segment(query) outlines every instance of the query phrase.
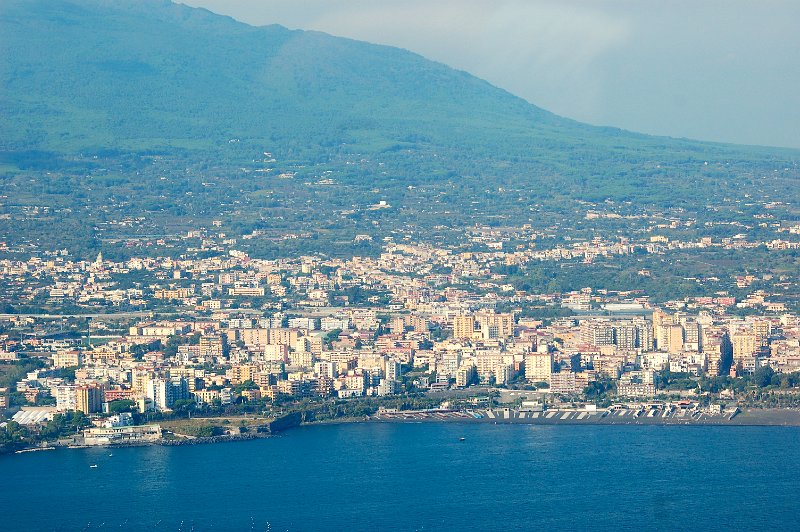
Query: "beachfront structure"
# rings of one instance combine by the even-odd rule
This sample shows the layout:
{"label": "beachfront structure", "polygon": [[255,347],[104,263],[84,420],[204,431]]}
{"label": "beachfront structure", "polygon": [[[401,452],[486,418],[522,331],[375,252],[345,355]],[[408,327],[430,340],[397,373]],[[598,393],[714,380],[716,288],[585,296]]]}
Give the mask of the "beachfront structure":
{"label": "beachfront structure", "polygon": [[87,445],[101,445],[140,443],[156,441],[161,438],[161,429],[160,425],[144,425],[140,426],[98,427],[94,427],[84,430],[84,443]]}

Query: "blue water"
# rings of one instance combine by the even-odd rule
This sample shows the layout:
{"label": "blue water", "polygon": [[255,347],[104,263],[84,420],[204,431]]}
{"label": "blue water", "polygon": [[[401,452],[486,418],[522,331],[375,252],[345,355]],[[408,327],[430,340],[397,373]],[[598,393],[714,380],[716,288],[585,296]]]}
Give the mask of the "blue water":
{"label": "blue water", "polygon": [[423,423],[419,424],[363,424],[303,427],[269,439],[215,445],[50,451],[0,457],[0,530],[271,530],[491,530],[576,529],[607,530],[676,529],[707,530],[760,529],[799,530],[800,427],[613,426],[550,426]]}

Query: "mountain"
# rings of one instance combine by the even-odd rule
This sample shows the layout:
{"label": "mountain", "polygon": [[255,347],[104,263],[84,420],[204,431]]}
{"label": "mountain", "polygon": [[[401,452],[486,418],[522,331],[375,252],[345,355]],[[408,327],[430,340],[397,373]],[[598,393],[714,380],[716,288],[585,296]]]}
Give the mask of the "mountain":
{"label": "mountain", "polygon": [[[168,235],[221,218],[232,235],[256,232],[272,239],[259,250],[283,250],[294,233],[308,234],[322,250],[360,234],[434,234],[476,223],[500,224],[573,222],[581,204],[611,201],[655,209],[679,208],[710,217],[708,207],[745,194],[796,201],[798,151],[736,146],[646,136],[611,128],[594,127],[556,116],[479,79],[407,51],[277,26],[253,27],[203,10],[159,0],[5,0],[0,7],[0,169],[5,201],[0,236],[13,245],[47,247],[55,243],[85,251],[144,235]],[[385,200],[391,209],[369,208]],[[144,218],[120,226],[120,219]]]}
{"label": "mountain", "polygon": [[[39,149],[70,152],[95,149],[147,150],[177,147],[209,149],[236,138],[255,143],[307,146],[312,143],[330,148],[345,143],[375,150],[419,143],[455,144],[463,140],[471,143],[479,129],[489,128],[524,137],[537,125],[544,138],[561,128],[580,131],[580,126],[555,117],[476,78],[405,51],[276,26],[254,28],[208,12],[166,2],[40,1],[9,1],[2,7],[2,70],[4,119],[2,133],[4,149]],[[482,140],[492,140],[496,135],[484,134]]]}

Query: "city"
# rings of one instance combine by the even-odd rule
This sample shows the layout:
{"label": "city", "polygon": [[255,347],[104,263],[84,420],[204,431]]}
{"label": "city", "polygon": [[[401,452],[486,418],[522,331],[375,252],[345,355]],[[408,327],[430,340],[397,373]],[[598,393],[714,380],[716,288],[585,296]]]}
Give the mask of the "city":
{"label": "city", "polygon": [[431,0],[313,1],[267,0],[1,0],[0,5],[0,470],[5,481],[0,531],[224,531],[747,530],[795,530],[800,467],[800,83],[797,1]]}
{"label": "city", "polygon": [[[654,302],[642,290],[614,291],[589,287],[564,293],[540,293],[515,287],[501,268],[534,269],[544,261],[571,262],[579,267],[600,259],[639,253],[663,254],[675,249],[760,247],[775,252],[796,249],[800,242],[788,240],[749,243],[738,238],[716,243],[706,236],[695,242],[673,241],[661,235],[610,242],[601,238],[543,249],[518,244],[504,252],[509,240],[536,242],[529,228],[506,230],[479,228],[466,232],[473,245],[485,249],[466,252],[424,244],[386,244],[380,256],[335,259],[313,256],[261,261],[235,249],[236,242],[200,228],[184,238],[201,236],[221,254],[208,256],[188,252],[180,258],[135,257],[121,263],[98,257],[92,262],[70,260],[68,254],[58,252],[24,261],[1,260],[0,276],[20,303],[41,304],[38,313],[2,315],[2,361],[7,383],[0,400],[6,416],[4,449],[17,451],[27,446],[130,443],[241,434],[258,431],[289,412],[299,412],[305,422],[343,418],[404,419],[395,412],[434,410],[469,413],[468,418],[498,421],[493,408],[515,409],[499,419],[533,420],[569,419],[556,411],[584,411],[581,420],[623,421],[622,409],[635,421],[668,421],[672,413],[693,409],[682,421],[732,420],[742,409],[800,406],[800,330],[796,299],[784,297],[780,287],[797,279],[738,275],[718,282],[730,290]],[[232,430],[214,418],[247,416]],[[780,422],[797,422],[784,414]]]}

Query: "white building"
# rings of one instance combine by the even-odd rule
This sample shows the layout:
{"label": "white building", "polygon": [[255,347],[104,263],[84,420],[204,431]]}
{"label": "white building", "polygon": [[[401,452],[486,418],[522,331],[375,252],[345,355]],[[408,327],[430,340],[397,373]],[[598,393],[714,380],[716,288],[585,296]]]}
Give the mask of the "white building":
{"label": "white building", "polygon": [[70,410],[77,410],[77,386],[73,385],[60,385],[53,388],[56,401],[56,407],[58,411],[62,412]]}

